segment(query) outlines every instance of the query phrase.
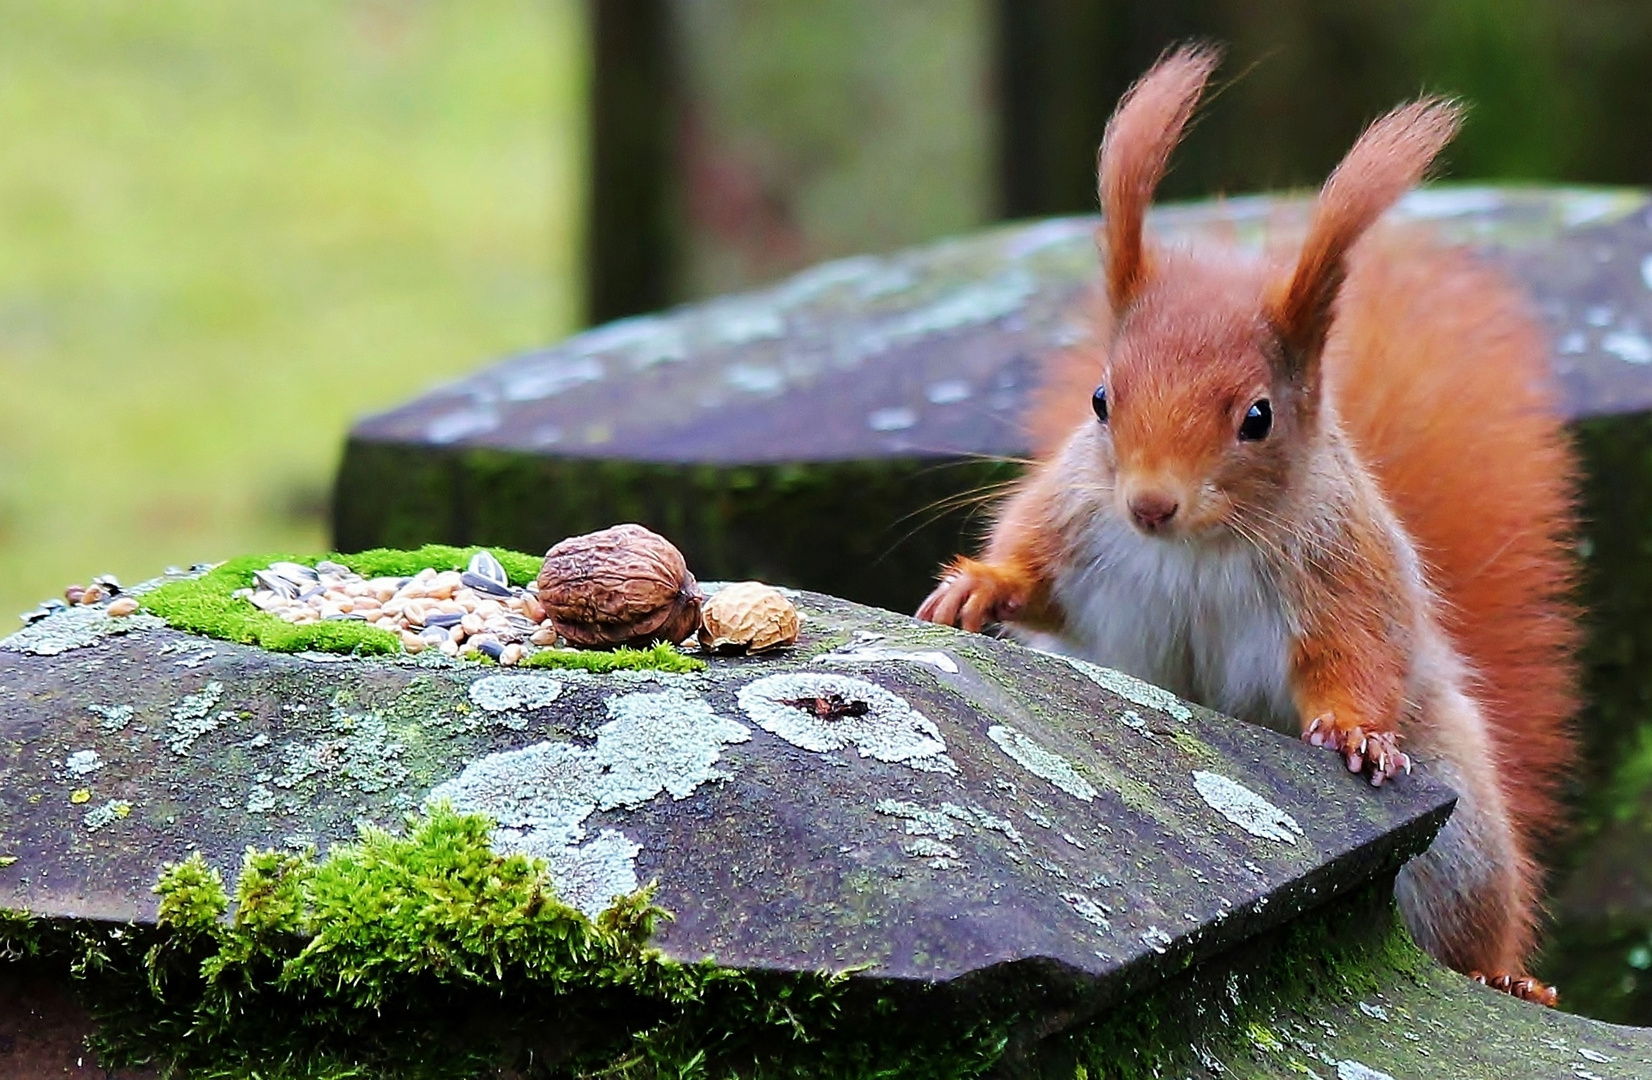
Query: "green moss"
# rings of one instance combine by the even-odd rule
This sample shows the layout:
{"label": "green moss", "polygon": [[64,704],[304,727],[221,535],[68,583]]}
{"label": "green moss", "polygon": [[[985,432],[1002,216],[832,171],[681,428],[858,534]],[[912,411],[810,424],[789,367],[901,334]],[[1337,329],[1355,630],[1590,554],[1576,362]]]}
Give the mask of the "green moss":
{"label": "green moss", "polygon": [[[538,863],[489,850],[487,821],[437,808],[399,837],[372,829],[318,861],[305,852],[248,852],[230,905],[223,884],[198,856],[169,867],[161,877],[162,925],[145,928],[37,921],[0,914],[0,959],[67,962],[103,1026],[98,1045],[105,1066],[157,1064],[165,1075],[252,1078],[435,1077],[817,1078],[915,1080],[992,1075],[1130,1080],[1198,1075],[1323,1076],[1330,1049],[1394,1068],[1400,1031],[1419,1031],[1442,1060],[1483,1063],[1474,1051],[1488,1038],[1485,993],[1434,964],[1411,942],[1396,916],[1390,880],[1379,880],[1202,964],[1124,1001],[1096,998],[1089,984],[1041,964],[1006,965],[988,977],[935,986],[818,973],[750,972],[668,962],[647,946],[660,912],[646,892],[623,898],[594,922],[556,901]],[[1505,1017],[1516,1058],[1546,1018],[1517,1010]],[[1393,1016],[1372,1017],[1369,1000],[1381,1001]]]}
{"label": "green moss", "polygon": [[219,875],[198,854],[164,868],[156,888],[162,902],[153,927],[34,920],[11,912],[0,917],[0,958],[65,963],[101,1027],[94,1041],[106,1068],[157,1064],[165,1075],[228,1077],[468,1077],[485,1075],[669,1077],[972,1077],[988,1071],[1001,1054],[1020,1006],[1014,994],[972,998],[961,1009],[938,988],[892,986],[828,973],[746,973],[667,961],[648,944],[662,912],[647,890],[619,899],[594,921],[556,899],[540,862],[491,851],[487,819],[437,806],[398,836],[371,827],[318,861],[309,852],[247,851],[231,900]]}
{"label": "green moss", "polygon": [[[333,621],[301,626],[257,609],[234,593],[251,585],[253,573],[281,560],[313,566],[322,558],[282,555],[234,558],[198,577],[166,584],[143,596],[143,608],[180,630],[281,652],[316,651],[360,655],[394,655],[403,651],[396,634],[355,621]],[[663,643],[644,650],[625,648],[608,651],[549,649],[532,654],[522,666],[585,670],[597,673],[644,669],[683,673],[705,670],[706,664]],[[439,570],[462,569],[479,549],[431,544],[413,550],[375,549],[348,555],[324,556],[365,577],[409,577],[429,567]],[[540,557],[492,549],[513,584],[524,585],[535,581],[543,561]],[[486,657],[477,657],[478,662],[491,663]]]}
{"label": "green moss", "polygon": [[595,673],[647,669],[678,673],[690,673],[704,670],[707,666],[703,660],[685,655],[669,644],[661,642],[647,649],[620,648],[609,651],[563,649],[543,649],[525,658],[519,666],[564,669],[580,669]]}
{"label": "green moss", "polygon": [[[247,850],[231,904],[220,876],[197,854],[164,868],[155,890],[161,897],[156,927],[102,935],[83,926],[59,932],[101,1024],[98,1048],[109,1065],[153,1063],[186,1075],[395,1076],[467,1076],[493,1068],[504,1051],[479,1017],[509,1009],[524,1028],[569,1006],[570,997],[600,1013],[609,997],[638,1005],[638,1018],[696,999],[708,978],[700,969],[667,963],[646,945],[661,913],[646,891],[619,899],[595,922],[556,899],[540,862],[491,851],[488,820],[438,806],[399,836],[369,826],[354,843],[337,846],[320,862],[307,853]],[[611,1057],[630,1046],[632,1029],[607,1024],[581,1051]]]}
{"label": "green moss", "polygon": [[[416,549],[406,550],[387,548],[371,549],[348,555],[337,554],[327,557],[366,577],[400,577],[411,576],[426,568],[441,570],[463,570],[481,547],[462,548],[437,544],[428,544]],[[535,556],[507,550],[489,549],[502,565],[512,584],[527,585],[536,580],[543,563],[543,556]]]}
{"label": "green moss", "polygon": [[252,573],[282,559],[312,564],[316,561],[278,555],[274,556],[247,556],[233,559],[196,578],[168,583],[142,597],[143,609],[163,619],[176,629],[242,644],[253,644],[278,652],[316,651],[364,654],[393,654],[402,651],[398,637],[388,631],[349,620],[299,626],[254,607],[233,593],[251,585]]}

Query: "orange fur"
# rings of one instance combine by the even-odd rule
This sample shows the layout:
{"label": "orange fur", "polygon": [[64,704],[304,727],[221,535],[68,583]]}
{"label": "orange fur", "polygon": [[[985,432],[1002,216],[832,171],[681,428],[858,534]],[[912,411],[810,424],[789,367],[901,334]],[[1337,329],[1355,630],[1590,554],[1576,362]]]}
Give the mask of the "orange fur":
{"label": "orange fur", "polygon": [[[1441,762],[1462,800],[1437,845],[1402,874],[1402,906],[1418,938],[1445,962],[1545,998],[1518,974],[1532,945],[1539,880],[1529,852],[1558,819],[1556,789],[1569,754],[1577,629],[1569,602],[1574,465],[1550,394],[1544,336],[1516,290],[1487,269],[1415,232],[1366,230],[1421,175],[1458,126],[1457,107],[1437,100],[1409,104],[1372,125],[1325,184],[1295,261],[1247,262],[1231,251],[1164,252],[1143,245],[1141,217],[1216,59],[1208,49],[1172,52],[1127,94],[1107,131],[1098,168],[1107,272],[1089,343],[1055,357],[1029,420],[1040,460],[1003,504],[980,561],[959,559],[919,615],[974,630],[996,620],[1053,631],[1097,660],[1115,660],[1219,707],[1292,724],[1380,784],[1409,764],[1403,744]],[[1267,681],[1266,647],[1277,638],[1286,687]],[[1224,666],[1221,650],[1261,657],[1256,673]],[[1106,386],[1106,418],[1091,413],[1096,384]]]}
{"label": "orange fur", "polygon": [[1106,217],[1103,228],[1108,256],[1106,274],[1109,295],[1117,307],[1129,302],[1146,272],[1141,227],[1143,216],[1202,89],[1220,58],[1214,49],[1187,48],[1168,55],[1150,74],[1128,90],[1106,130],[1098,162],[1098,189]]}
{"label": "orange fur", "polygon": [[1327,394],[1336,401],[1353,443],[1419,548],[1430,582],[1442,599],[1441,621],[1472,669],[1487,719],[1502,733],[1500,773],[1512,812],[1529,844],[1559,825],[1559,786],[1574,749],[1568,724],[1577,707],[1573,656],[1579,640],[1575,610],[1568,599],[1574,583],[1573,510],[1576,467],[1553,397],[1546,338],[1517,289],[1465,253],[1432,246],[1423,236],[1398,233],[1372,236],[1356,255],[1326,355]]}

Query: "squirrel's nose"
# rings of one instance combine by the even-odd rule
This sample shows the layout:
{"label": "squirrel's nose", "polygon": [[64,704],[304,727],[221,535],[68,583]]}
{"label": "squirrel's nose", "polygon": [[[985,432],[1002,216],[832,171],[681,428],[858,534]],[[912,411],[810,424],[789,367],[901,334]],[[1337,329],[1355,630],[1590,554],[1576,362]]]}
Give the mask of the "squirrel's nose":
{"label": "squirrel's nose", "polygon": [[1145,531],[1151,532],[1161,528],[1173,518],[1179,508],[1179,504],[1172,498],[1159,492],[1142,492],[1129,497],[1129,508],[1137,525]]}

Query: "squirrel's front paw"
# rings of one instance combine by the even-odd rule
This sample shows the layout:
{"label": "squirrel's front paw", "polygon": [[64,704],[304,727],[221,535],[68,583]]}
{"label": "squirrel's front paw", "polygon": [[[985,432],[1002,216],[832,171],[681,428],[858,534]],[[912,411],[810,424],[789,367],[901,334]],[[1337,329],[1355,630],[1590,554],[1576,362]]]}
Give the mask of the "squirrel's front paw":
{"label": "squirrel's front paw", "polygon": [[919,608],[916,618],[979,633],[987,624],[1012,620],[1025,609],[1031,587],[1019,575],[994,565],[960,557],[943,575],[939,584]]}
{"label": "squirrel's front paw", "polygon": [[1468,978],[1521,999],[1552,1008],[1558,1005],[1558,992],[1556,988],[1545,984],[1529,976],[1504,974],[1488,976],[1478,972],[1470,972]]}
{"label": "squirrel's front paw", "polygon": [[1358,725],[1343,725],[1334,714],[1328,713],[1314,718],[1303,732],[1303,739],[1312,745],[1336,751],[1344,757],[1349,771],[1367,774],[1372,785],[1379,786],[1402,770],[1409,772],[1412,766],[1409,757],[1397,749],[1398,734],[1391,731],[1366,732]]}

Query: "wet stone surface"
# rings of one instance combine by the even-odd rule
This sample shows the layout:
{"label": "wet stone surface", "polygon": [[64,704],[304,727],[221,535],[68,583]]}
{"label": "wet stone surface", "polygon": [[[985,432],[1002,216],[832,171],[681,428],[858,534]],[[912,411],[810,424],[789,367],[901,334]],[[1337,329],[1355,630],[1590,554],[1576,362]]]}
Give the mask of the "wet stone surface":
{"label": "wet stone surface", "polygon": [[[1036,359],[1085,332],[1073,301],[1098,273],[1092,217],[1011,226],[881,258],[864,256],[823,264],[768,289],[600,326],[552,348],[509,359],[358,424],[353,437],[362,442],[493,448],[565,456],[730,464],[874,457],[1026,452],[1017,421],[1036,380]],[[1652,399],[1652,205],[1644,193],[1626,189],[1505,189],[1443,186],[1412,193],[1391,214],[1393,220],[1434,226],[1446,238],[1473,246],[1525,284],[1552,331],[1567,410],[1575,416],[1647,410]],[[1158,208],[1149,219],[1151,235],[1171,244],[1229,239],[1258,252],[1269,233],[1288,236],[1301,229],[1309,202],[1303,197],[1249,197]]]}
{"label": "wet stone surface", "polygon": [[563,895],[593,914],[614,894],[657,880],[659,903],[676,914],[657,939],[669,956],[741,967],[810,970],[865,966],[870,976],[946,980],[1007,961],[1042,957],[1077,975],[1152,980],[1373,879],[1381,880],[1431,839],[1452,801],[1425,773],[1375,791],[1302,743],[1189,706],[1110,672],[810,594],[798,595],[805,625],[798,648],[759,658],[713,658],[703,674],[516,672],[425,655],[372,661],[276,654],[158,629],[135,630],[52,655],[0,648],[0,828],[0,905],[51,916],[150,920],[158,868],[197,849],[232,882],[244,847],[337,843],[365,820],[392,827],[433,796],[495,819],[495,845],[545,858]]}

